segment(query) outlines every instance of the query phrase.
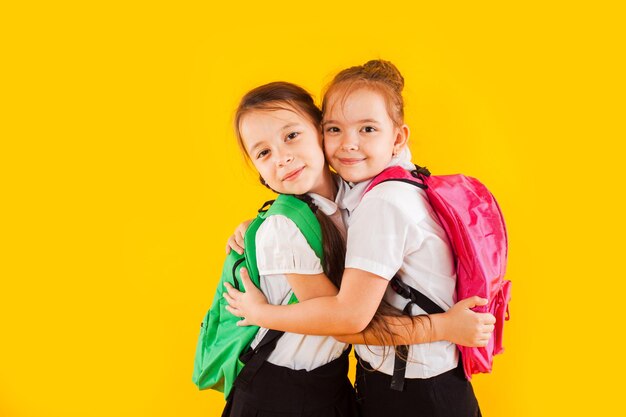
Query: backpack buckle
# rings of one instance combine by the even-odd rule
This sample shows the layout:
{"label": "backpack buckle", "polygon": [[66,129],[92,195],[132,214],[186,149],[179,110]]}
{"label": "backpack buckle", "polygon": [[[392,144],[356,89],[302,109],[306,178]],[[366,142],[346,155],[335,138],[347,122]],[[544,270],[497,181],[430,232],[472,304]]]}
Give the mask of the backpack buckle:
{"label": "backpack buckle", "polygon": [[417,165],[415,165],[415,170],[411,170],[411,175],[416,178],[423,179],[422,177],[430,177],[431,174],[429,170],[425,167],[421,167]]}
{"label": "backpack buckle", "polygon": [[267,201],[262,205],[260,209],[258,209],[258,213],[264,213],[268,211],[270,206],[274,203],[275,200],[270,200],[268,201]]}

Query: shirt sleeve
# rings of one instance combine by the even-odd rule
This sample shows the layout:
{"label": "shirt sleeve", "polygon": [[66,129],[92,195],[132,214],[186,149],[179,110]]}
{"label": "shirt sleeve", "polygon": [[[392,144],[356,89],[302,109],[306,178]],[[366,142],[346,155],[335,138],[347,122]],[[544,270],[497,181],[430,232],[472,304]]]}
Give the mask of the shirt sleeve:
{"label": "shirt sleeve", "polygon": [[[406,208],[402,207],[396,202],[389,201],[382,196],[366,195],[351,216],[348,231],[346,261],[345,268],[354,268],[369,272],[389,280],[400,270],[407,252],[407,246],[413,247],[421,245],[424,236],[416,232],[414,227],[415,219],[407,215]],[[410,236],[411,241],[409,246],[407,240]],[[372,190],[372,194],[379,190]]]}
{"label": "shirt sleeve", "polygon": [[291,274],[289,273],[311,275],[323,273],[323,269],[320,260],[309,245],[304,236],[292,220],[282,215],[274,215],[267,218],[259,228],[256,235],[256,252],[258,269],[261,275]]}

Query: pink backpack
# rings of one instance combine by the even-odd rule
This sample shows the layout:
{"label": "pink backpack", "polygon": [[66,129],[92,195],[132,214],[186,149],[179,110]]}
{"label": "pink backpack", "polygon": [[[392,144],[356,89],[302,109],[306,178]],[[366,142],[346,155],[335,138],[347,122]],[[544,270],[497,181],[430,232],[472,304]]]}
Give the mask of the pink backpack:
{"label": "pink backpack", "polygon": [[[434,210],[438,216],[452,246],[456,261],[457,281],[456,291],[457,301],[475,295],[489,299],[488,305],[474,308],[478,312],[489,312],[496,317],[495,330],[487,346],[479,348],[458,347],[461,352],[465,374],[469,380],[474,373],[489,373],[492,368],[493,356],[503,351],[502,341],[503,325],[505,320],[509,320],[508,304],[510,300],[511,282],[504,279],[507,259],[507,234],[502,214],[496,200],[486,187],[477,180],[463,175],[431,176],[427,169],[416,166],[416,170],[410,172],[399,166],[395,166],[386,169],[375,177],[365,192],[385,181],[398,181],[407,182],[424,189]],[[413,302],[430,314],[443,311],[439,306],[415,289],[394,278],[391,283],[392,287],[397,293],[410,300],[406,311]],[[392,388],[402,390],[405,365],[397,355],[392,380]]]}

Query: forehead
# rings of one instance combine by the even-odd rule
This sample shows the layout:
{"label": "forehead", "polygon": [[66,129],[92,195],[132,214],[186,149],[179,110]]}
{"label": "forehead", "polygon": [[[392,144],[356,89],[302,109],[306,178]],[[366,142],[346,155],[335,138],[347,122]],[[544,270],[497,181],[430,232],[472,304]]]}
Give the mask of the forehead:
{"label": "forehead", "polygon": [[242,126],[246,124],[259,122],[268,123],[274,123],[279,124],[283,123],[304,122],[309,120],[294,109],[288,108],[270,108],[268,109],[253,109],[246,113],[241,119]]}
{"label": "forehead", "polygon": [[255,109],[250,111],[243,115],[240,121],[240,128],[243,136],[245,137],[260,131],[261,132],[279,131],[286,126],[297,124],[301,125],[306,124],[312,125],[312,122],[305,116],[293,109],[287,108],[274,108],[270,109]]}
{"label": "forehead", "polygon": [[248,112],[242,116],[239,125],[241,134],[241,138],[246,148],[252,148],[261,141],[271,140],[280,136],[284,130],[297,126],[301,127],[304,126],[314,128],[313,123],[305,116],[299,113],[295,109],[285,108],[275,108],[271,109],[255,109]]}
{"label": "forehead", "polygon": [[368,119],[389,119],[385,98],[382,93],[370,88],[362,87],[352,91],[337,91],[332,93],[327,100],[327,107],[324,116],[324,120],[345,120],[350,121]]}

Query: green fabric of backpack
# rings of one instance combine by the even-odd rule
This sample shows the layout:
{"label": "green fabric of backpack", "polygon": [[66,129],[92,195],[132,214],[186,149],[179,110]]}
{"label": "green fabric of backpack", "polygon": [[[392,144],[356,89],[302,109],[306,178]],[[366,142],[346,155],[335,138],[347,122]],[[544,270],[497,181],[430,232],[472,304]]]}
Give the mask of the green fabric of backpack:
{"label": "green fabric of backpack", "polygon": [[[265,203],[258,215],[247,228],[244,238],[245,249],[243,256],[231,250],[224,263],[221,277],[212,304],[201,325],[201,330],[196,350],[192,380],[201,389],[213,389],[224,393],[225,398],[228,398],[234,382],[244,366],[239,356],[248,349],[259,328],[258,326],[239,327],[236,323],[240,320],[225,309],[227,303],[223,297],[224,283],[228,282],[241,291],[245,290],[241,284],[240,269],[245,266],[253,283],[258,287],[260,279],[257,266],[255,237],[258,229],[266,218],[273,215],[282,215],[292,220],[300,230],[315,253],[321,260],[323,255],[321,228],[314,214],[306,203],[291,195],[279,195],[274,201]],[[298,302],[293,293],[290,303]],[[264,210],[270,202],[270,209]]]}

